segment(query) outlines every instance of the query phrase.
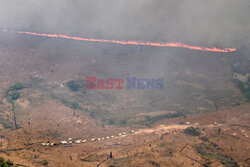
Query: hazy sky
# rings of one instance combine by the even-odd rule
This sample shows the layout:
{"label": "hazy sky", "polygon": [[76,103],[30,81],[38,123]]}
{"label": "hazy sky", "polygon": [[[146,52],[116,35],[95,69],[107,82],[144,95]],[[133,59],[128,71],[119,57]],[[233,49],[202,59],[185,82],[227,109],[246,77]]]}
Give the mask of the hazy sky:
{"label": "hazy sky", "polygon": [[6,28],[18,30],[27,30],[37,32],[58,33],[62,33],[70,35],[77,35],[85,37],[114,39],[127,40],[142,40],[174,42],[176,41],[194,44],[198,43],[207,45],[216,44],[226,47],[235,47],[230,45],[235,44],[235,41],[243,40],[250,37],[250,4],[250,0],[156,0],[52,0],[0,0],[0,28]]}

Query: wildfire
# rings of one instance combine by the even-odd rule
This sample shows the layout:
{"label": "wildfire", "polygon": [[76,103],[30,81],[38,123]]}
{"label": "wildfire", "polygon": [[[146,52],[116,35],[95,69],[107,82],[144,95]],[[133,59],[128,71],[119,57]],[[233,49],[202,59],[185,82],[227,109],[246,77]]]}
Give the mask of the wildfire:
{"label": "wildfire", "polygon": [[236,48],[226,48],[222,49],[214,47],[210,48],[205,47],[193,46],[181,43],[169,43],[151,42],[133,41],[125,41],[113,40],[97,39],[87,38],[70,36],[66,35],[58,34],[50,34],[40,33],[21,31],[3,30],[2,31],[6,32],[10,32],[14,33],[31,35],[35,36],[39,36],[55,38],[60,38],[76,40],[83,41],[97,42],[110,43],[126,45],[136,45],[149,46],[166,47],[170,47],[185,48],[193,50],[207,51],[212,52],[223,52],[227,53],[228,52],[232,52],[236,51]]}

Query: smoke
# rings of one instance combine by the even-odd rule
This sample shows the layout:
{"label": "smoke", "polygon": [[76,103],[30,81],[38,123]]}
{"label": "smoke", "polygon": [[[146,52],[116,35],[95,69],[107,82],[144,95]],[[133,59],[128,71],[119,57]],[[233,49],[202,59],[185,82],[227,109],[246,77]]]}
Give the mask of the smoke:
{"label": "smoke", "polygon": [[[241,96],[237,91],[231,91],[234,86],[232,81],[232,74],[230,62],[231,55],[239,53],[222,53],[200,52],[201,49],[208,52],[209,48],[218,52],[217,48],[237,48],[249,42],[250,26],[250,0],[210,0],[206,1],[202,0],[21,0],[0,0],[0,30],[5,29],[24,34],[44,36],[35,42],[36,37],[26,43],[21,41],[26,39],[19,36],[7,44],[3,42],[5,47],[13,42],[14,49],[20,43],[24,44],[24,52],[16,53],[26,55],[31,64],[24,59],[25,65],[19,65],[25,68],[22,72],[26,72],[31,68],[41,75],[43,79],[49,81],[54,80],[59,82],[69,80],[77,76],[92,76],[110,78],[124,78],[128,76],[134,76],[140,78],[164,78],[164,89],[160,91],[134,91],[129,93],[116,91],[111,93],[103,92],[103,97],[97,92],[88,94],[85,98],[75,98],[81,105],[90,100],[100,103],[98,105],[115,103],[121,111],[134,112],[138,106],[143,111],[155,111],[159,110],[182,111],[195,111],[202,106],[209,110],[215,106],[225,104],[232,104],[234,97]],[[195,50],[137,46],[127,46],[115,45],[122,41],[145,41],[144,45],[150,40],[154,46],[156,42],[163,43],[174,43],[176,47],[194,48],[191,46],[202,46]],[[55,36],[63,38],[77,39],[73,37],[84,37],[77,40],[91,41],[104,41],[95,39],[102,39],[116,44],[92,43],[82,43],[71,40],[48,38],[49,34],[64,34],[65,36]],[[18,61],[14,60],[14,56],[10,56],[15,68]],[[223,85],[221,91],[217,90],[218,85]],[[228,92],[237,95],[231,97]],[[230,55],[225,57],[216,55]],[[109,104],[107,110],[111,109]],[[26,52],[26,48],[31,49]],[[213,94],[218,99],[214,99]],[[222,51],[231,51],[227,49]]]}
{"label": "smoke", "polygon": [[245,35],[250,33],[250,4],[249,0],[234,1],[232,0],[211,0],[207,1],[193,0],[124,0],[57,0],[27,0],[23,1],[17,0],[1,0],[0,5],[0,28],[4,28],[16,30],[27,30],[35,32],[48,33],[60,33],[70,35],[77,35],[94,38],[101,38],[119,40],[134,40],[149,41],[172,42],[183,42],[191,44],[216,45],[223,47],[235,47],[231,45],[236,45],[235,41],[245,39]]}

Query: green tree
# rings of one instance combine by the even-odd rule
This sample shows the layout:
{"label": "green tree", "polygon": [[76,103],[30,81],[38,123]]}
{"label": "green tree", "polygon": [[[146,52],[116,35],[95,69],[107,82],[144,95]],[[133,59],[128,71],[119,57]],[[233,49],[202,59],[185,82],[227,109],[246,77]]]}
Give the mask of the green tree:
{"label": "green tree", "polygon": [[14,92],[11,96],[12,101],[13,100],[16,100],[20,98],[21,96],[19,92]]}
{"label": "green tree", "polygon": [[16,120],[15,109],[15,105],[14,101],[20,98],[21,96],[19,92],[13,92],[11,96],[10,104],[11,103],[12,104],[13,116],[15,126],[16,130],[18,128]]}
{"label": "green tree", "polygon": [[15,83],[14,86],[15,91],[16,90],[19,90],[23,88],[24,87],[23,84],[18,82],[19,83]]}
{"label": "green tree", "polygon": [[80,85],[75,82],[76,81],[70,80],[72,81],[67,82],[66,86],[67,84],[67,87],[69,87],[71,91],[78,91],[80,89]]}
{"label": "green tree", "polygon": [[71,105],[71,109],[72,108],[74,112],[73,114],[75,117],[75,110],[80,108],[79,104],[77,102],[73,102]]}

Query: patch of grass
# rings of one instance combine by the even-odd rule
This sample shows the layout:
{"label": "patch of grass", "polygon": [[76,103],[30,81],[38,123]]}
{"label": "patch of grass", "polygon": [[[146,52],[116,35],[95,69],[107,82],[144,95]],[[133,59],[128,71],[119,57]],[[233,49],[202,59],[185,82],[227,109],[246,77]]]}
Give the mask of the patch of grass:
{"label": "patch of grass", "polygon": [[237,165],[237,163],[231,159],[224,157],[220,155],[216,155],[211,153],[206,152],[202,147],[203,146],[196,146],[195,149],[200,155],[205,156],[209,158],[215,159],[218,160],[227,167],[236,167]]}
{"label": "patch of grass", "polygon": [[128,159],[126,158],[120,158],[116,159],[113,159],[111,163],[112,166],[122,166],[126,163]]}
{"label": "patch of grass", "polygon": [[75,109],[83,110],[77,102],[74,102],[70,101],[63,97],[55,94],[52,92],[49,93],[49,94],[51,98],[52,98],[59,101],[66,106],[70,108]]}

